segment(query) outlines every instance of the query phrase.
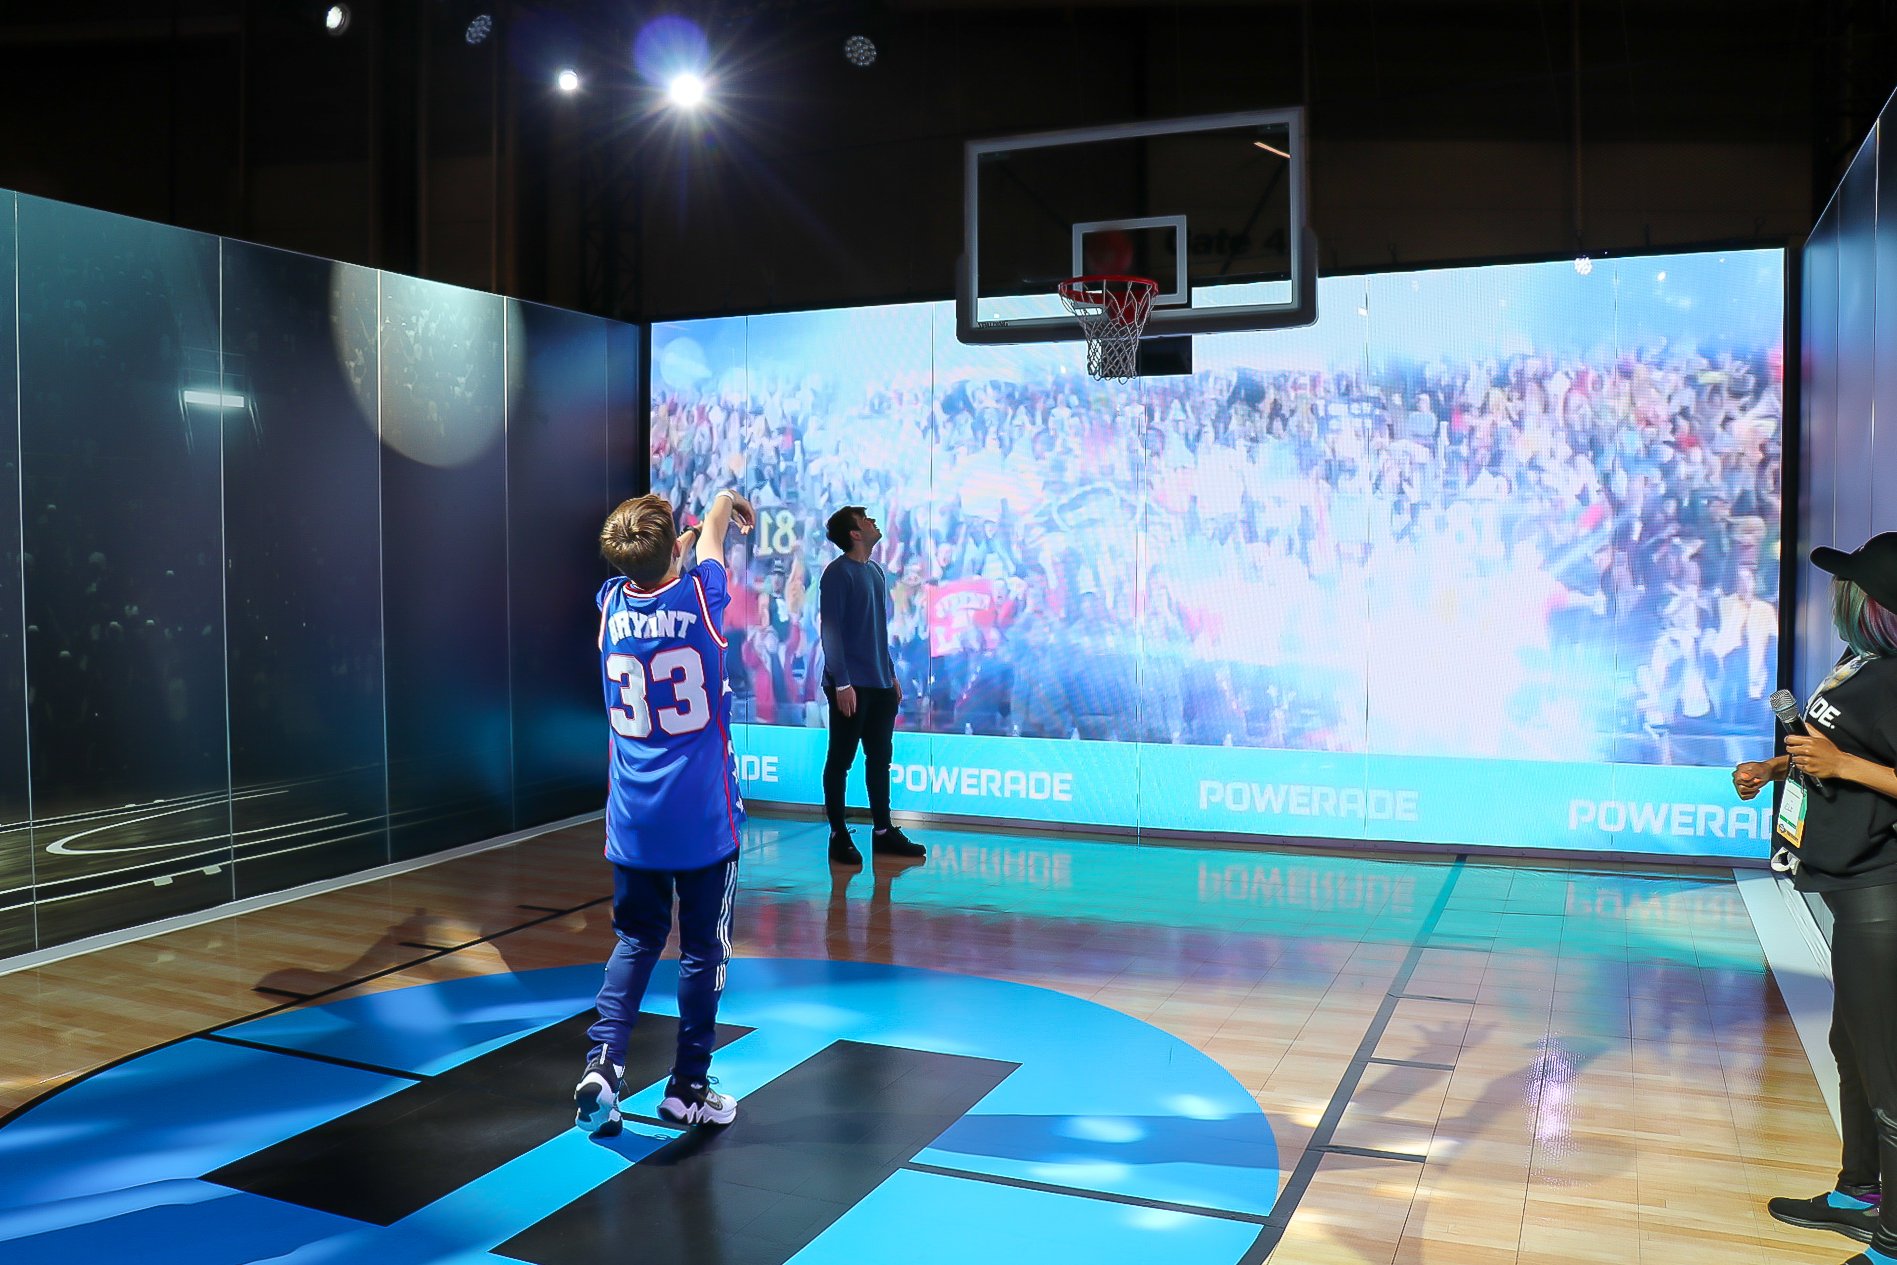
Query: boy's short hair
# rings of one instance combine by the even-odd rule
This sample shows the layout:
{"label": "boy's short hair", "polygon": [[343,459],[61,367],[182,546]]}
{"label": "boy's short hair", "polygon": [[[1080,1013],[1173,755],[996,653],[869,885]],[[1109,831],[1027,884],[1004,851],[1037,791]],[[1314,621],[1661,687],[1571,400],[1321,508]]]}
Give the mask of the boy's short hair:
{"label": "boy's short hair", "polygon": [[625,500],[606,519],[600,533],[600,554],[612,566],[641,587],[651,587],[663,580],[671,566],[677,537],[672,506],[656,493]]}
{"label": "boy's short hair", "polygon": [[845,506],[831,515],[826,524],[826,536],[838,549],[847,552],[852,545],[851,534],[859,525],[858,516],[866,513],[866,506]]}

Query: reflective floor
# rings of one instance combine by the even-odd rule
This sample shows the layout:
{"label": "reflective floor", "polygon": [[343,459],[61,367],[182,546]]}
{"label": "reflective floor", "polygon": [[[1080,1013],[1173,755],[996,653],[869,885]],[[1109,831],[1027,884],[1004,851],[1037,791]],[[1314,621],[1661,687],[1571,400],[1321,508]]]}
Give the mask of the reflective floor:
{"label": "reflective floor", "polygon": [[1828,1188],[1838,1141],[1735,885],[1720,871],[1631,871],[1152,846],[929,830],[927,863],[832,872],[820,823],[762,820],[748,828],[733,967],[714,1072],[746,1105],[726,1136],[683,1136],[652,1116],[672,1019],[666,969],[647,998],[649,1058],[625,1134],[606,1143],[563,1128],[590,995],[611,939],[596,824],[223,922],[0,977],[0,1261],[53,1261],[135,1240],[161,1260],[605,1261],[643,1242],[642,1260],[755,1262],[1027,1260],[1233,1262],[1844,1261],[1855,1244],[1767,1219],[1765,1198]]}

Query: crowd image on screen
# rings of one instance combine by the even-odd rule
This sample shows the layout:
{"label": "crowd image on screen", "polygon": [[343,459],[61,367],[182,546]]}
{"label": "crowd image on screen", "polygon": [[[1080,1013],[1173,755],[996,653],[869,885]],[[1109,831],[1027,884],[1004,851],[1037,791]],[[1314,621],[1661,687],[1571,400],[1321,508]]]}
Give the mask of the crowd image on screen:
{"label": "crowd image on screen", "polygon": [[904,728],[932,732],[1358,752],[1717,764],[1761,729],[1776,662],[1782,395],[1778,345],[1709,347],[1658,339],[1593,353],[1534,353],[1313,369],[1227,367],[1114,387],[1067,368],[1009,369],[842,387],[818,366],[762,367],[689,385],[654,383],[651,485],[688,508],[735,484],[759,506],[758,531],[733,548],[736,718],[775,726],[824,724],[816,580],[834,554],[821,525],[836,506],[867,503],[882,525]]}

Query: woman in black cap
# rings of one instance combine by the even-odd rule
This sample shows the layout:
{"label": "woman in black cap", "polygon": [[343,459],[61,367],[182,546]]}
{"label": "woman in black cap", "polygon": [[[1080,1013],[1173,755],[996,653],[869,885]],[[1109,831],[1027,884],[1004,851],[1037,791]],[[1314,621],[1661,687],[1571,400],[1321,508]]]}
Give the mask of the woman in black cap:
{"label": "woman in black cap", "polygon": [[1787,784],[1777,821],[1776,843],[1789,853],[1795,888],[1820,893],[1836,921],[1831,942],[1834,1004],[1830,1041],[1839,1069],[1843,1160],[1836,1190],[1808,1199],[1774,1198],[1767,1203],[1771,1216],[1790,1225],[1835,1230],[1871,1245],[1846,1265],[1897,1265],[1897,1203],[1880,1209],[1881,1175],[1897,1178],[1897,768],[1897,547],[1897,532],[1878,534],[1851,554],[1824,547],[1813,550],[1812,563],[1832,575],[1832,623],[1848,648],[1806,706],[1807,735],[1787,737],[1788,754],[1765,762],[1744,762],[1733,770],[1733,784],[1742,798],[1753,798],[1768,780],[1785,781],[1793,769],[1801,775]]}

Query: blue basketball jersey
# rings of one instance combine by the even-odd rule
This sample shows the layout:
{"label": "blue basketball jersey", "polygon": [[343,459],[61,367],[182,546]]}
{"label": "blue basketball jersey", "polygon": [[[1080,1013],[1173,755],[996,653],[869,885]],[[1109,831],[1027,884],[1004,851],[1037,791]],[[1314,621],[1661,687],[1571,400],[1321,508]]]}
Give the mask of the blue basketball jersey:
{"label": "blue basketball jersey", "polygon": [[641,590],[621,576],[599,590],[599,644],[611,748],[606,854],[613,863],[644,869],[679,871],[699,869],[725,859],[737,849],[744,815],[729,732],[731,696],[724,663],[726,644],[721,625],[730,600],[724,564],[709,559],[654,590]]}

